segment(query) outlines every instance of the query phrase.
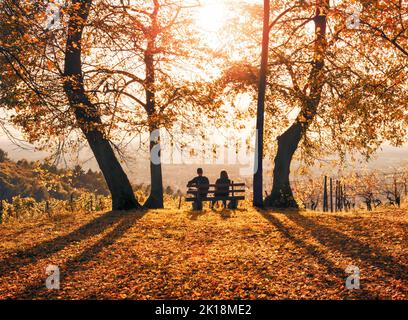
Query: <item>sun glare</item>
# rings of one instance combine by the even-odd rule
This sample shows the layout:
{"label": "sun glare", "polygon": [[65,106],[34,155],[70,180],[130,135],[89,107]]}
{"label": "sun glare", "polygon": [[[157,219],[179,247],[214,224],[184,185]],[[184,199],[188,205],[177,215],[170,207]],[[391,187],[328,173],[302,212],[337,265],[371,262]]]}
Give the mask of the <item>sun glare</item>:
{"label": "sun glare", "polygon": [[221,3],[210,2],[205,4],[199,9],[197,10],[196,17],[196,22],[197,26],[203,34],[206,42],[213,48],[222,45],[219,36],[219,32],[223,27],[227,19],[227,10],[225,5]]}
{"label": "sun glare", "polygon": [[215,32],[219,31],[222,27],[226,19],[225,14],[226,16],[225,6],[221,4],[211,3],[213,4],[208,4],[199,9],[197,13],[197,23],[198,27],[204,31],[209,32]]}

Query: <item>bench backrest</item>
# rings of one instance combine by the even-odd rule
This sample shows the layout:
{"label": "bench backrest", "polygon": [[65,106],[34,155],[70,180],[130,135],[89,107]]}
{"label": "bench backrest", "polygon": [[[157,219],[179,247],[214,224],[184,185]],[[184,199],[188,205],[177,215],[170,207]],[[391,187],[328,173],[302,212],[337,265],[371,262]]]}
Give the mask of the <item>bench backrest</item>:
{"label": "bench backrest", "polygon": [[[215,184],[199,185],[195,187],[191,187],[187,190],[187,194],[191,194],[196,195],[201,192],[209,194],[209,195],[214,194],[217,192],[228,192],[229,195],[234,196],[237,194],[240,194],[245,193],[245,183],[234,183],[233,181],[229,184],[221,184],[217,185]],[[220,190],[216,188],[218,188],[223,188]]]}

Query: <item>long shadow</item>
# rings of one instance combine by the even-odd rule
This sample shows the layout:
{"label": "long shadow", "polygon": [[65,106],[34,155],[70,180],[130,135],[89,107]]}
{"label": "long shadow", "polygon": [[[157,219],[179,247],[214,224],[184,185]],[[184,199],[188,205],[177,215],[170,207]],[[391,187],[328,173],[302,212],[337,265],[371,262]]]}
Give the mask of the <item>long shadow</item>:
{"label": "long shadow", "polygon": [[[340,268],[336,267],[335,265],[325,258],[324,258],[316,247],[310,244],[305,243],[305,242],[292,234],[289,229],[282,224],[283,223],[270,214],[262,211],[258,210],[261,215],[267,220],[283,235],[289,240],[293,242],[297,246],[304,249],[307,253],[317,259],[320,265],[324,266],[328,271],[329,273],[333,274],[340,279],[345,279],[346,275],[345,271]],[[333,285],[333,283],[328,280],[328,285]]]}
{"label": "long shadow", "polygon": [[305,230],[310,231],[312,236],[323,245],[334,250],[340,251],[344,255],[357,260],[361,260],[366,264],[374,266],[395,279],[408,281],[408,266],[399,263],[394,257],[385,254],[379,250],[368,245],[355,238],[351,238],[340,232],[327,227],[316,222],[298,213],[285,214],[286,217]]}
{"label": "long shadow", "polygon": [[[324,266],[326,269],[328,274],[334,275],[337,279],[338,278],[343,284],[348,275],[344,270],[336,266],[330,261],[324,257],[320,251],[314,245],[308,244],[299,238],[293,235],[287,227],[278,219],[269,213],[258,209],[256,210],[279,231],[283,235],[289,240],[297,246],[301,248],[307,252],[307,254],[311,256],[318,261],[319,265]],[[360,288],[360,290],[354,294],[363,297],[372,297],[373,295],[370,291],[364,288]],[[339,284],[326,276],[324,285],[328,288],[333,288]],[[353,293],[350,292],[349,294],[342,294],[345,298],[353,296]]]}
{"label": "long shadow", "polygon": [[[121,220],[115,228],[94,244],[86,249],[79,255],[67,261],[64,266],[59,266],[61,276],[60,280],[61,284],[61,289],[63,289],[65,279],[85,269],[84,264],[94,259],[99,252],[115,243],[115,241],[119,238],[139,220],[143,217],[143,213],[139,212],[136,214],[130,214],[123,216]],[[45,287],[43,278],[41,281],[33,284],[25,288],[23,292],[19,293],[14,297],[17,299],[28,299],[36,298],[43,293],[51,296],[56,293],[53,291],[48,291]]]}
{"label": "long shadow", "polygon": [[118,212],[108,212],[93,220],[70,233],[66,235],[57,237],[53,239],[42,242],[28,249],[18,251],[12,256],[0,261],[0,277],[1,277],[8,273],[18,270],[26,265],[35,263],[40,260],[62,250],[67,246],[75,242],[78,242],[101,233],[111,225],[124,218],[129,213]]}
{"label": "long shadow", "polygon": [[[353,227],[353,232],[362,230],[367,229],[365,224],[361,217],[357,216],[351,217],[349,216],[345,217],[341,217],[335,216],[336,225],[337,224],[342,225],[346,227],[350,227],[351,224]],[[381,221],[371,220],[370,223],[372,226],[374,231],[378,228],[382,227],[383,228],[393,228],[397,223],[398,225],[399,229],[404,230],[408,229],[408,223],[399,222],[395,221]],[[402,234],[407,238],[408,234],[401,231]]]}

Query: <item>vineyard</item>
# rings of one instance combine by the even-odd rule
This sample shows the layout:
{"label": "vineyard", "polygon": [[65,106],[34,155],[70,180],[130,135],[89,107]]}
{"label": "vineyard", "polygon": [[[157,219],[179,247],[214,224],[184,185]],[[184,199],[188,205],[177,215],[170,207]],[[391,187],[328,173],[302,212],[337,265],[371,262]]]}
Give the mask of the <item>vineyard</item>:
{"label": "vineyard", "polygon": [[[71,215],[79,212],[86,213],[109,211],[111,210],[111,198],[108,196],[103,196],[85,192],[75,197],[73,196],[68,200],[51,199],[44,201],[36,201],[34,198],[17,196],[12,198],[11,202],[4,200],[0,200],[0,223],[4,224],[28,220],[32,221],[37,219],[50,218],[57,216]],[[188,208],[184,202],[181,195],[177,193],[175,195],[165,194],[166,205],[172,208]],[[143,191],[135,192],[137,197],[142,200],[147,198],[147,194]]]}
{"label": "vineyard", "polygon": [[346,176],[331,178],[333,177],[324,176],[319,179],[309,179],[299,180],[292,182],[295,194],[298,200],[304,208],[315,210],[320,209],[325,212],[345,211],[349,211],[353,209],[365,209],[370,212],[375,208],[382,206],[400,207],[402,202],[408,200],[408,193],[407,189],[408,183],[408,171],[399,171],[392,173],[373,172],[364,175],[355,173]]}

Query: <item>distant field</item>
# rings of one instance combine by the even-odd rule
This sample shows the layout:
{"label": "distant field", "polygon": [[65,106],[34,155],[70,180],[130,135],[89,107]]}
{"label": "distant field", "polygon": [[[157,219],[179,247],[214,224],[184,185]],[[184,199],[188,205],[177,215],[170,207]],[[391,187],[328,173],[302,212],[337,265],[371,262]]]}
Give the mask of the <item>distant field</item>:
{"label": "distant field", "polygon": [[[94,213],[59,216],[34,222],[1,225],[0,230],[0,298],[39,299],[223,299],[408,299],[408,257],[407,210],[391,209],[369,213],[345,213],[333,214],[310,212],[292,212],[258,211],[247,209],[220,212],[208,210],[200,213],[183,210],[155,210],[142,213]],[[60,291],[45,289],[46,267],[51,264],[60,267],[61,279]],[[358,266],[361,272],[360,289],[345,289],[345,282],[348,275],[345,270],[348,265]]]}

